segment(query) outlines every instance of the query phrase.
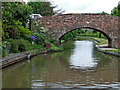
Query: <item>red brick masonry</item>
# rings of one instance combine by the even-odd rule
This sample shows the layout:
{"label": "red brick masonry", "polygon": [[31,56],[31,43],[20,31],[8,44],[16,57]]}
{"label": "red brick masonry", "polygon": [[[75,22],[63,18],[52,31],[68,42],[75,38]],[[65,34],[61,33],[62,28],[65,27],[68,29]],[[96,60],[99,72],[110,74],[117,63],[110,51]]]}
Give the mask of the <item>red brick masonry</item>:
{"label": "red brick masonry", "polygon": [[[120,17],[108,15],[103,14],[99,13],[91,13],[93,14],[89,13],[77,14],[71,13],[73,14],[65,14],[50,16],[41,17],[36,19],[36,20],[40,22],[38,23],[42,25],[42,27],[46,28],[49,30],[46,32],[51,33],[49,32],[53,33],[53,37],[54,37],[58,40],[67,33],[78,28],[87,28],[94,29],[104,34],[108,39],[109,44],[107,44],[111,47],[115,47],[117,48],[119,47],[120,49],[120,27],[119,20],[120,22]],[[33,21],[34,23],[34,20]]]}

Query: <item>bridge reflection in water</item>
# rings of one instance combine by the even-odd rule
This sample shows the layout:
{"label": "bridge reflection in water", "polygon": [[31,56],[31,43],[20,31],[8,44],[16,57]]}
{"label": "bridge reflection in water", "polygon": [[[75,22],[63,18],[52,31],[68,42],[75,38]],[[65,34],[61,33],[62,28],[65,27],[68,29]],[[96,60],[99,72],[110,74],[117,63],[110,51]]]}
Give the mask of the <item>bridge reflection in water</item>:
{"label": "bridge reflection in water", "polygon": [[71,47],[74,43],[74,47],[73,49],[65,49],[65,51],[61,52],[45,54],[39,55],[35,57],[32,58],[31,62],[27,62],[27,61],[14,65],[3,71],[3,88],[108,88],[112,87],[113,88],[117,88],[118,86],[118,62],[119,62],[118,58],[103,54],[100,53],[94,50],[93,45],[93,43],[89,41],[76,41],[73,43],[74,42],[70,42],[66,43],[68,48],[70,45]]}

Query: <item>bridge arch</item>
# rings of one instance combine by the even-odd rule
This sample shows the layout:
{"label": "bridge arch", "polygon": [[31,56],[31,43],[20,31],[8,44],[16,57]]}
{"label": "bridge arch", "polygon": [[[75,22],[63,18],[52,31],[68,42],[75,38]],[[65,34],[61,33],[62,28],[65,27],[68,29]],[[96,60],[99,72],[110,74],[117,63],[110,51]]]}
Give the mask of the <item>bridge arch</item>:
{"label": "bridge arch", "polygon": [[40,22],[38,23],[42,25],[41,26],[48,29],[47,33],[53,33],[53,37],[57,40],[66,33],[72,30],[79,28],[89,28],[94,29],[100,32],[104,35],[105,35],[108,40],[109,43],[108,43],[110,47],[120,48],[120,37],[119,33],[120,33],[119,23],[120,17],[108,15],[103,14],[99,13],[81,13],[83,14],[79,13],[77,14],[71,13],[73,14],[65,14],[50,16],[41,17],[34,20],[36,20]]}
{"label": "bridge arch", "polygon": [[74,31],[74,30],[83,28],[88,29],[92,29],[101,33],[107,38],[108,42],[108,47],[112,47],[112,39],[108,36],[110,35],[108,35],[104,32],[98,28],[90,27],[86,26],[82,26],[82,27],[69,30],[67,30],[69,31],[65,33],[60,35],[59,38],[60,41],[61,39],[61,38],[70,32]]}

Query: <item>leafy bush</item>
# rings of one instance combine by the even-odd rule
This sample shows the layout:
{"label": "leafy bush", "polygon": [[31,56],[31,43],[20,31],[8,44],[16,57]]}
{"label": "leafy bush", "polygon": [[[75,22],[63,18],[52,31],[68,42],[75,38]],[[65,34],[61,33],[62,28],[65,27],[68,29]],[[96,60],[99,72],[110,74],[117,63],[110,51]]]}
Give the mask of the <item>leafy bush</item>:
{"label": "leafy bush", "polygon": [[[18,47],[18,43],[16,39],[9,39],[6,41],[10,42],[11,46],[10,51],[10,53],[18,53],[19,52]],[[19,43],[20,43],[20,42],[19,41]]]}
{"label": "leafy bush", "polygon": [[28,27],[26,27],[30,18],[30,14],[32,14],[32,7],[28,6],[29,5],[24,5],[20,2],[12,3],[14,2],[2,2],[2,7],[4,7],[4,9],[2,11],[3,20],[2,24],[3,22],[4,36],[2,36],[8,39],[9,38],[19,38],[19,36],[23,36],[23,37],[27,35],[27,33],[28,35],[30,31],[29,31]]}
{"label": "leafy bush", "polygon": [[56,44],[51,43],[47,43],[47,45],[46,43],[44,47],[48,50],[46,51],[51,51],[49,52],[54,51],[62,51],[63,49],[63,47],[59,45],[59,46],[54,45]]}
{"label": "leafy bush", "polygon": [[51,45],[51,49],[55,51],[62,51],[63,49],[63,47],[61,46],[57,47],[56,45],[52,44]]}
{"label": "leafy bush", "polygon": [[19,26],[18,29],[20,30],[18,30],[20,37],[27,37],[31,32],[28,28],[30,27],[26,27],[24,28],[23,26]]}
{"label": "leafy bush", "polygon": [[6,56],[5,47],[4,43],[3,45],[2,43],[2,57]]}
{"label": "leafy bush", "polygon": [[6,41],[10,42],[10,48],[9,49],[10,53],[16,53],[26,51],[37,49],[40,50],[41,49],[45,49],[42,45],[36,44],[36,43],[32,45],[28,40],[20,39],[9,39]]}
{"label": "leafy bush", "polygon": [[34,39],[30,38],[30,36],[34,36],[35,38],[34,42],[37,44],[40,44],[45,43],[46,39],[46,38],[45,34],[41,33],[31,33],[28,37],[28,39],[31,43],[33,40]]}
{"label": "leafy bush", "polygon": [[[34,29],[31,34],[30,33],[27,39],[31,42],[33,41],[37,44],[41,44],[46,42],[47,40],[47,38],[45,34],[44,33],[46,30],[43,28],[41,26],[38,21],[36,21],[33,23],[33,27]],[[36,38],[34,40],[30,37],[33,36]]]}
{"label": "leafy bush", "polygon": [[[26,51],[27,45],[28,42],[23,39],[19,39],[21,40],[17,40],[18,44],[18,50],[21,52]],[[19,42],[20,42],[20,43],[19,44]]]}

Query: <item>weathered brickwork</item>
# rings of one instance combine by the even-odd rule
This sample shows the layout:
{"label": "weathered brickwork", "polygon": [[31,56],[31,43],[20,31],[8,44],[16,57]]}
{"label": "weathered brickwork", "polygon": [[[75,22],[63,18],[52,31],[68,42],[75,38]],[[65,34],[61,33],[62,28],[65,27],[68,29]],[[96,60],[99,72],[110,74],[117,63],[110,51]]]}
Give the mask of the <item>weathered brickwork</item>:
{"label": "weathered brickwork", "polygon": [[120,17],[119,17],[108,15],[97,13],[99,14],[64,14],[60,15],[48,16],[35,19],[40,22],[38,23],[40,24],[45,28],[47,28],[49,33],[53,33],[54,37],[58,40],[64,35],[69,32],[78,28],[87,28],[94,29],[102,33],[108,38],[110,48],[111,47],[120,47],[120,30],[119,25],[120,27],[119,23]]}

